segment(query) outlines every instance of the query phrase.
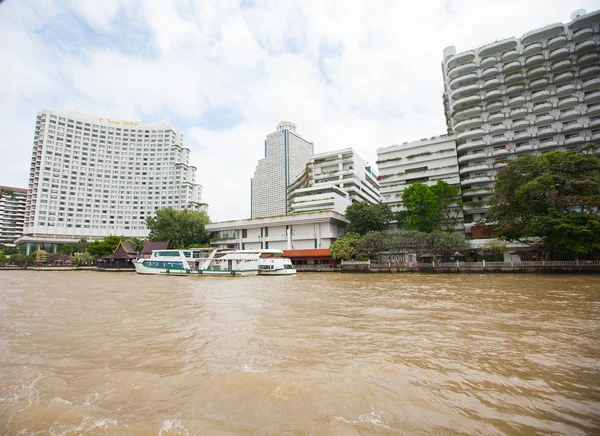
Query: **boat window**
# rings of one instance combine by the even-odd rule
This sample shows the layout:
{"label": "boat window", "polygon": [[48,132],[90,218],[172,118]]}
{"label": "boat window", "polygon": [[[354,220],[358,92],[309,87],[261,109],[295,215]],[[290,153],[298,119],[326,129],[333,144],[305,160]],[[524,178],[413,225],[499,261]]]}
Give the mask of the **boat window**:
{"label": "boat window", "polygon": [[191,252],[187,251],[184,251],[183,253],[186,258],[190,258],[191,256]]}
{"label": "boat window", "polygon": [[158,261],[147,261],[143,263],[145,264],[143,265],[154,268],[179,269],[183,269],[183,262]]}
{"label": "boat window", "polygon": [[165,257],[179,257],[180,255],[179,251],[160,251],[162,252],[158,252],[158,256]]}

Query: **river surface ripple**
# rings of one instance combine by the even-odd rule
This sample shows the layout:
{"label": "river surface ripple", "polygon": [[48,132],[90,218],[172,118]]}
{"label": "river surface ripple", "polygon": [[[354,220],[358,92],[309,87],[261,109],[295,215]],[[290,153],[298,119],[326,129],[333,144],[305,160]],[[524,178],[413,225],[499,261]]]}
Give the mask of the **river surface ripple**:
{"label": "river surface ripple", "polygon": [[0,271],[0,434],[140,434],[144,435],[197,434],[410,434],[600,434],[600,277],[571,275],[459,275],[302,273],[294,277],[225,278],[144,276],[126,273]]}

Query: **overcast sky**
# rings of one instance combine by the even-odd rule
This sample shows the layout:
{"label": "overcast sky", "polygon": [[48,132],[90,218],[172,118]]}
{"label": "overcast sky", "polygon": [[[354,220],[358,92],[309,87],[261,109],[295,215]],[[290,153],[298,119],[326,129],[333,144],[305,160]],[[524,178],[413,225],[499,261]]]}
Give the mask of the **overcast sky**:
{"label": "overcast sky", "polygon": [[163,121],[185,132],[184,146],[192,148],[191,162],[198,167],[197,182],[203,185],[203,196],[213,220],[245,218],[250,216],[250,181],[259,158],[263,157],[265,138],[283,118],[296,122],[300,134],[314,143],[316,153],[352,146],[364,158],[374,164],[377,148],[445,133],[440,64],[444,47],[454,44],[459,52],[556,22],[567,22],[572,11],[580,7],[590,11],[600,8],[600,1],[530,0],[476,1],[282,0],[6,0],[0,4],[0,185],[27,187],[36,113],[42,109],[75,110],[88,114],[127,120]]}

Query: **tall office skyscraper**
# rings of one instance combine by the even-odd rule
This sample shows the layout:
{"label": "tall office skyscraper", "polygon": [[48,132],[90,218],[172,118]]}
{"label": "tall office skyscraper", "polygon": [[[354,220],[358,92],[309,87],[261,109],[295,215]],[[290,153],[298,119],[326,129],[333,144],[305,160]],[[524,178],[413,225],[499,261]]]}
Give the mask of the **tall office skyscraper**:
{"label": "tall office skyscraper", "polygon": [[201,209],[201,186],[195,183],[196,168],[188,163],[190,150],[182,147],[183,134],[162,123],[120,121],[73,112],[58,112],[46,110],[37,114],[30,173],[29,192],[26,205],[24,234],[18,241],[19,245],[28,244],[26,252],[41,248],[51,252],[57,243],[68,243],[83,237],[88,239],[101,238],[111,234],[142,237],[147,236],[146,217],[152,216],[158,208]]}
{"label": "tall office skyscraper", "polygon": [[526,33],[520,38],[511,37],[468,51],[457,53],[454,47],[445,48],[442,66],[444,81],[444,101],[448,131],[456,135],[456,140],[463,201],[466,204],[479,204],[478,208],[464,211],[465,231],[469,236],[473,224],[484,216],[487,207],[486,203],[493,191],[493,181],[498,170],[510,160],[526,154],[539,155],[549,151],[578,149],[588,144],[599,144],[600,133],[600,11],[587,14],[580,10],[573,13],[570,24],[556,23]]}
{"label": "tall office skyscraper", "polygon": [[288,210],[287,195],[287,188],[305,168],[314,152],[314,144],[302,138],[296,131],[296,125],[290,121],[284,120],[278,124],[276,132],[267,135],[265,142],[265,157],[259,160],[254,176],[251,182],[251,214],[252,218],[286,214]]}

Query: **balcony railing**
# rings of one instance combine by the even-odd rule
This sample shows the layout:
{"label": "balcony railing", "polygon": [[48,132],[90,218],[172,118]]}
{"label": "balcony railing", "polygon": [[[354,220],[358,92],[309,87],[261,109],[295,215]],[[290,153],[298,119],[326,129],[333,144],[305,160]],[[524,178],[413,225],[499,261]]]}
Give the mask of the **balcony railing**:
{"label": "balcony railing", "polygon": [[531,66],[543,63],[544,59],[543,55],[536,54],[525,59],[525,64],[527,67],[531,67]]}
{"label": "balcony railing", "polygon": [[542,51],[542,47],[541,43],[537,42],[538,43],[533,43],[528,45],[524,47],[523,54],[526,56],[530,56],[534,54],[539,53]]}
{"label": "balcony railing", "polygon": [[593,29],[588,27],[579,30],[573,33],[572,41],[578,43],[585,40],[590,39],[590,38],[593,34]]}
{"label": "balcony railing", "polygon": [[597,63],[599,58],[599,57],[598,53],[590,53],[582,55],[577,59],[577,63],[581,66],[593,63]]}
{"label": "balcony railing", "polygon": [[587,40],[576,45],[574,51],[577,53],[581,53],[593,50],[596,46],[596,44],[594,40]]}
{"label": "balcony railing", "polygon": [[569,55],[569,51],[566,47],[562,47],[554,50],[549,54],[549,58],[551,61],[555,61],[559,60],[563,58],[567,58]]}

